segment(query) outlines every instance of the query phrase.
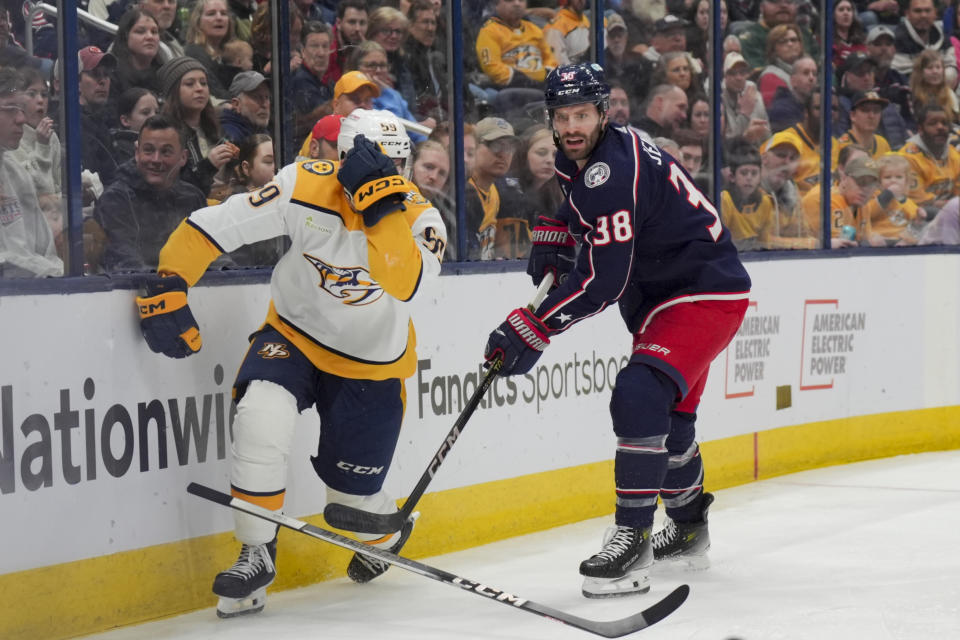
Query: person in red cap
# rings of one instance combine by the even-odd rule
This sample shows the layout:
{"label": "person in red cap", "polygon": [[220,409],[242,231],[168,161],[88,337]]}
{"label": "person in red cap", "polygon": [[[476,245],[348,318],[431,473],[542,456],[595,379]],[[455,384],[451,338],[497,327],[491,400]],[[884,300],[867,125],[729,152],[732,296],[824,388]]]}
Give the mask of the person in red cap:
{"label": "person in red cap", "polygon": [[307,158],[338,161],[337,144],[341,123],[343,118],[338,115],[332,114],[319,119],[314,126],[307,145]]}
{"label": "person in red cap", "polygon": [[114,120],[109,103],[111,77],[117,66],[117,61],[113,54],[104,52],[96,46],[88,46],[78,52],[79,72],[79,101],[81,108],[80,118],[82,147],[82,167],[98,175],[104,187],[113,182],[116,174],[117,164],[108,144],[111,139],[109,124]]}

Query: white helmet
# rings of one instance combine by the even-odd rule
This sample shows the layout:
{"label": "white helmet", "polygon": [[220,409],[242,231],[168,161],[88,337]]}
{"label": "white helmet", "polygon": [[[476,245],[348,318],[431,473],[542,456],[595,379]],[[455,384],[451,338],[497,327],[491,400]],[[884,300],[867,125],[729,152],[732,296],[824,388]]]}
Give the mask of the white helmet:
{"label": "white helmet", "polygon": [[338,156],[341,161],[352,147],[356,134],[363,134],[367,139],[379,144],[385,155],[396,160],[402,160],[400,172],[404,177],[408,178],[408,161],[411,150],[410,140],[403,126],[397,116],[387,110],[369,110],[357,108],[342,120],[338,140]]}

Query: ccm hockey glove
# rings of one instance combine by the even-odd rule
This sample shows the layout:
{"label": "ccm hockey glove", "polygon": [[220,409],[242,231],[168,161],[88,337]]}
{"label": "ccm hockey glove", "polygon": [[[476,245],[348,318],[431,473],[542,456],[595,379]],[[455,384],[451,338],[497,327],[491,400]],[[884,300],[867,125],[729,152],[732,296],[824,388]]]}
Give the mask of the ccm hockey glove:
{"label": "ccm hockey glove", "polygon": [[553,272],[555,279],[555,286],[561,284],[573,267],[576,255],[575,250],[575,243],[568,231],[567,227],[563,222],[540,215],[537,223],[532,232],[532,245],[527,267],[527,272],[532,278],[534,285],[539,286],[546,273]]}
{"label": "ccm hockey glove", "polygon": [[363,215],[364,223],[367,227],[372,227],[382,218],[393,211],[405,209],[403,202],[407,193],[412,190],[411,184],[399,175],[393,160],[380,151],[377,145],[369,140],[361,133],[355,137],[353,146],[347,153],[342,162],[337,175],[355,209]]}
{"label": "ccm hockey glove", "polygon": [[139,311],[141,331],[151,350],[175,358],[183,358],[200,350],[202,342],[197,323],[187,304],[187,283],[180,276],[166,276],[154,281],[148,282],[146,287],[147,293],[146,297],[137,297],[136,302]]}
{"label": "ccm hockey glove", "polygon": [[517,308],[510,313],[502,324],[490,334],[485,350],[484,356],[489,366],[499,359],[503,360],[499,375],[507,376],[527,373],[535,364],[550,341],[548,336],[549,330],[528,308]]}

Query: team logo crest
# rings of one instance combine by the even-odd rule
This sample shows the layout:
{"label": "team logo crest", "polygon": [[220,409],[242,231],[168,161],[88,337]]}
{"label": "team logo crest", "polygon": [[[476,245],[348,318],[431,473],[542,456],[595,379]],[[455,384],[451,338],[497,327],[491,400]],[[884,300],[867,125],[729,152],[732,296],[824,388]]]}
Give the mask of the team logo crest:
{"label": "team logo crest", "polygon": [[268,342],[263,344],[262,348],[256,353],[264,359],[276,359],[287,358],[291,355],[285,343],[272,343]]}
{"label": "team logo crest", "polygon": [[599,162],[590,166],[586,171],[584,179],[585,185],[589,188],[594,188],[601,185],[607,181],[611,174],[610,167],[605,163]]}
{"label": "team logo crest", "polygon": [[324,176],[333,174],[335,166],[331,162],[324,160],[314,160],[301,163],[301,166],[304,170],[315,175]]}
{"label": "team logo crest", "polygon": [[343,304],[352,305],[364,305],[372,303],[379,299],[383,294],[383,288],[370,277],[369,273],[364,267],[340,267],[328,264],[308,254],[303,254],[306,259],[316,268],[320,276],[319,287],[331,295],[342,300]]}

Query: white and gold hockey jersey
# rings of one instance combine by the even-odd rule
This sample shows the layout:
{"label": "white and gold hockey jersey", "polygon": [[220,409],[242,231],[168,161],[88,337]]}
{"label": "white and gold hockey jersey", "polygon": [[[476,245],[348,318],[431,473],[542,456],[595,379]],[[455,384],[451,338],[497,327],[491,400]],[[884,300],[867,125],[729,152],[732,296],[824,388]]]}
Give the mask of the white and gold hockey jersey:
{"label": "white and gold hockey jersey", "polygon": [[338,163],[316,160],[289,165],[281,170],[274,181],[251,193],[235,195],[220,204],[196,211],[171,234],[160,254],[159,273],[181,275],[192,287],[216,257],[246,244],[286,235],[292,244],[274,268],[271,281],[271,302],[265,322],[280,332],[322,370],[347,378],[377,380],[410,377],[416,370],[415,335],[408,303],[425,282],[438,277],[447,235],[440,213],[412,186],[405,199],[406,211],[387,215],[370,229],[364,225],[362,215],[353,211],[336,176]]}

